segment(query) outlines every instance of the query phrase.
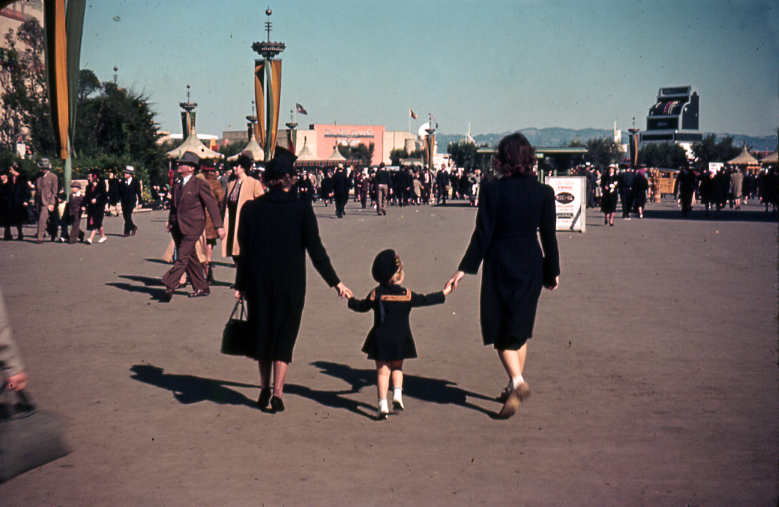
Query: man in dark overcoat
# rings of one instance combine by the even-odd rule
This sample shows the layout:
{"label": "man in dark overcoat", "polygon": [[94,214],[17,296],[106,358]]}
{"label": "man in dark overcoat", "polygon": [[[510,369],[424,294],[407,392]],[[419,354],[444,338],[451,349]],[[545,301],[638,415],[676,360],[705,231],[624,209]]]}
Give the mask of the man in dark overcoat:
{"label": "man in dark overcoat", "polygon": [[341,219],[345,213],[345,208],[349,195],[349,182],[346,174],[343,165],[339,165],[334,175],[332,180],[336,211],[336,216]]}
{"label": "man in dark overcoat", "polygon": [[140,181],[135,176],[134,168],[131,166],[126,166],[124,173],[124,181],[120,183],[119,188],[120,200],[125,224],[123,237],[127,237],[136,234],[137,228],[132,219],[132,213],[137,204],[141,202],[142,198]]}
{"label": "man in dark overcoat", "polygon": [[169,302],[185,270],[194,290],[188,297],[208,296],[210,292],[203,268],[197,256],[196,245],[204,231],[206,224],[205,210],[207,210],[220,238],[224,240],[226,236],[220,212],[207,181],[193,176],[195,169],[199,164],[199,157],[193,153],[186,151],[178,161],[177,171],[181,178],[174,184],[167,230],[171,233],[177,249],[177,258],[172,268],[163,276],[162,281],[166,288],[162,298],[163,302]]}

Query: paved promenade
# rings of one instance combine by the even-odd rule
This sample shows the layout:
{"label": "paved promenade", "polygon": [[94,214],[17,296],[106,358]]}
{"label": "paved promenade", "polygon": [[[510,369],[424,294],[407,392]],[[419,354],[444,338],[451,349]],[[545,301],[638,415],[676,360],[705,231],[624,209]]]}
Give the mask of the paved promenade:
{"label": "paved promenade", "polygon": [[[257,366],[250,360],[219,355],[221,331],[235,301],[229,287],[235,271],[219,259],[211,297],[189,300],[181,290],[168,305],[158,303],[159,279],[169,266],[159,260],[168,242],[164,212],[137,214],[138,236],[122,239],[122,217],[106,219],[108,242],[91,246],[0,242],[0,278],[17,340],[31,377],[30,390],[42,408],[58,412],[65,420],[73,454],[0,485],[1,506],[370,506],[374,505],[671,506],[777,506],[779,475],[779,378],[777,371],[777,225],[754,204],[706,222],[698,209],[686,220],[669,200],[650,206],[643,220],[615,220],[615,227],[604,226],[601,213],[590,213],[587,233],[559,233],[562,273],[559,290],[543,293],[524,375],[534,394],[510,421],[495,420],[500,404],[494,400],[507,381],[493,349],[481,346],[478,311],[479,277],[467,277],[444,305],[414,310],[411,318],[420,358],[405,363],[405,411],[375,422],[375,371],[360,349],[373,317],[351,312],[309,265],[306,308],[285,395],[286,412],[272,416],[253,408],[258,392]],[[335,220],[333,207],[316,206],[322,238],[340,277],[361,298],[374,286],[369,269],[376,252],[392,246],[405,262],[406,286],[417,292],[439,291],[458,265],[472,232],[475,211],[456,202],[446,207],[390,207],[385,218],[349,205],[345,219]]]}

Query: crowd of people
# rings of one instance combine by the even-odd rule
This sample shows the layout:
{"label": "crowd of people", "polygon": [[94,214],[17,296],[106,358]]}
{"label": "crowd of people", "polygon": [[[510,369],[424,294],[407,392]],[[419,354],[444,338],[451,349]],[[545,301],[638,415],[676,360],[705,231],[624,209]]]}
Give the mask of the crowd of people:
{"label": "crowd of people", "polygon": [[[37,164],[39,171],[30,181],[24,177],[15,163],[10,166],[7,172],[0,173],[0,224],[3,228],[4,240],[13,240],[16,231],[16,240],[24,240],[23,225],[36,224],[36,243],[43,243],[46,236],[52,241],[92,244],[95,236],[99,232],[100,238],[97,242],[102,243],[108,240],[103,227],[103,217],[111,214],[111,207],[117,216],[120,206],[124,219],[123,237],[133,236],[139,231],[133,220],[133,213],[143,202],[142,187],[133,167],[127,165],[123,171],[124,178],[119,182],[112,172],[107,180],[103,178],[101,171],[95,170],[89,172],[84,186],[78,179],[71,182],[69,195],[65,192],[60,180],[53,171],[49,160],[43,157]],[[86,216],[87,236],[81,228],[81,220]]]}
{"label": "crowd of people", "polygon": [[[779,178],[776,167],[766,167],[758,172],[748,172],[737,166],[727,166],[717,171],[708,170],[696,171],[688,166],[679,167],[675,175],[673,190],[683,217],[688,216],[696,201],[704,207],[705,217],[709,217],[712,209],[718,214],[725,207],[738,210],[750,200],[763,203],[766,212],[776,211],[779,199]],[[634,215],[642,219],[648,198],[653,194],[653,178],[660,179],[658,171],[641,166],[635,170],[629,166],[620,171],[616,164],[610,164],[602,172],[588,162],[574,168],[572,173],[586,178],[587,188],[586,207],[600,209],[604,215],[604,223],[613,226],[614,215],[621,202],[621,218],[628,220]],[[658,181],[654,192],[660,192]]]}

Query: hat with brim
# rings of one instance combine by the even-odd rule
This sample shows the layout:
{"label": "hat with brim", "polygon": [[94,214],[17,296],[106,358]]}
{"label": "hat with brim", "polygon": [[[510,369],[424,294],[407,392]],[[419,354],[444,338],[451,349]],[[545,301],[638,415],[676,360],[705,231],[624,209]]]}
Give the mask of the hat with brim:
{"label": "hat with brim", "polygon": [[135,167],[127,165],[129,166],[126,166],[123,172],[126,174],[129,174],[134,175],[135,173],[134,168]]}
{"label": "hat with brim", "polygon": [[196,167],[199,165],[200,159],[195,153],[187,151],[178,158],[177,163],[179,165],[186,165]]}
{"label": "hat with brim", "polygon": [[47,169],[45,170],[51,169],[51,164],[48,158],[42,158],[38,163],[38,167],[41,169]]}
{"label": "hat with brim", "polygon": [[297,173],[297,171],[294,165],[297,158],[293,153],[286,149],[281,147],[277,147],[273,158],[266,166],[265,171],[273,176],[288,174],[293,175]]}
{"label": "hat with brim", "polygon": [[81,183],[77,181],[73,181],[70,186],[72,188],[76,188],[80,189],[82,188]]}
{"label": "hat with brim", "polygon": [[386,249],[379,253],[374,260],[371,272],[374,280],[383,285],[386,285],[398,271],[400,267],[400,260],[394,250],[390,249]]}

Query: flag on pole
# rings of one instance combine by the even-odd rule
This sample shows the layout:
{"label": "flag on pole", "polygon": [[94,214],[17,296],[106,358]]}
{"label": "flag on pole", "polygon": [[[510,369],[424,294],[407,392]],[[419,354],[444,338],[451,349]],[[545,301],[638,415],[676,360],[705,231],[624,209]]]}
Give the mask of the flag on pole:
{"label": "flag on pole", "polygon": [[409,108],[410,113],[410,117],[413,119],[417,119],[417,115],[415,114],[411,108]]}
{"label": "flag on pole", "polygon": [[307,115],[307,111],[306,110],[301,104],[297,103],[296,104],[296,111],[297,113]]}

